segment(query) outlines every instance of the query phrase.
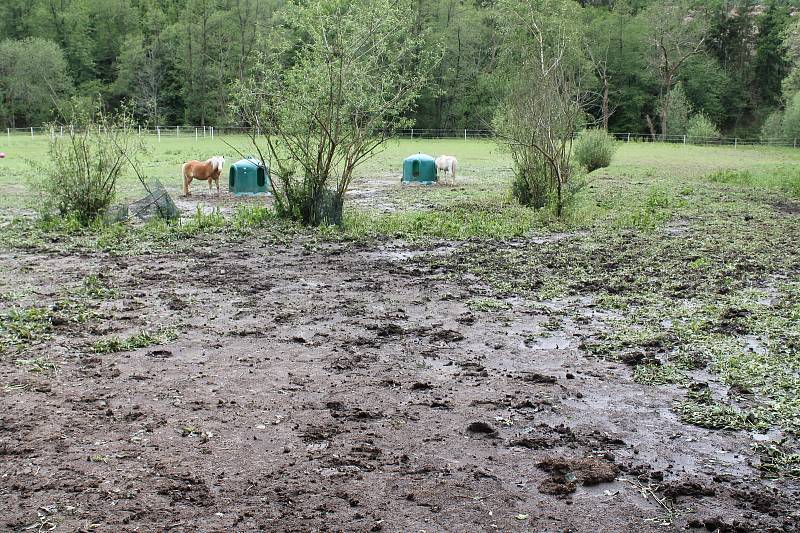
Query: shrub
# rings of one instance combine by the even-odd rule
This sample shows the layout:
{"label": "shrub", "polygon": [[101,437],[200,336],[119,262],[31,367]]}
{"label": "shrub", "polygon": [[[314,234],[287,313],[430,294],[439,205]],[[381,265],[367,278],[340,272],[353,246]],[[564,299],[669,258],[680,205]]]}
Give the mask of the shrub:
{"label": "shrub", "polygon": [[614,138],[601,129],[593,129],[582,132],[576,141],[574,149],[577,162],[591,172],[597,169],[608,167],[617,148],[617,144]]}
{"label": "shrub", "polygon": [[552,183],[546,163],[540,160],[536,160],[525,164],[520,163],[516,165],[512,187],[512,196],[522,205],[535,208],[541,208],[547,205],[551,191]]}
{"label": "shrub", "polygon": [[696,143],[700,143],[719,139],[720,135],[721,135],[719,129],[702,112],[694,115],[689,121],[687,131],[687,135],[689,142]]}
{"label": "shrub", "polygon": [[114,200],[117,180],[125,168],[129,166],[143,146],[134,129],[132,117],[125,109],[116,115],[107,114],[94,105],[84,106],[73,101],[69,117],[64,129],[64,136],[51,135],[49,147],[49,164],[40,169],[39,177],[33,184],[43,192],[44,210],[56,210],[61,216],[75,218],[83,225],[87,225],[104,214]]}
{"label": "shrub", "polygon": [[692,107],[681,82],[678,82],[672,90],[667,94],[669,112],[666,132],[661,131],[662,135],[665,133],[669,135],[685,135],[687,130]]}
{"label": "shrub", "polygon": [[761,141],[767,141],[779,139],[784,136],[783,113],[780,111],[773,111],[767,118],[761,128],[760,133],[760,137]]}
{"label": "shrub", "polygon": [[800,137],[800,92],[799,94],[794,95],[787,105],[783,117],[783,136],[791,139]]}

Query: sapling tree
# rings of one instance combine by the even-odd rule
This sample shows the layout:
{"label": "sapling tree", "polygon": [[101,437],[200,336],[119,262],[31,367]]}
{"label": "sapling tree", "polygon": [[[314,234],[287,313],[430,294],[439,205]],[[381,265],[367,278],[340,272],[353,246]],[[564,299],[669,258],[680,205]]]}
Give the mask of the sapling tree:
{"label": "sapling tree", "polygon": [[681,69],[690,58],[702,52],[708,30],[708,26],[703,13],[691,11],[688,4],[681,0],[673,0],[665,3],[654,3],[643,12],[642,16],[648,29],[646,39],[649,49],[650,64],[659,82],[659,100],[658,109],[661,138],[665,138],[668,133],[669,119],[671,110],[670,93],[678,81]]}
{"label": "sapling tree", "polygon": [[524,0],[503,0],[498,4],[499,20],[506,46],[507,93],[496,117],[495,124],[500,142],[510,152],[514,164],[515,180],[514,193],[521,203],[537,207],[551,204],[557,217],[561,216],[565,206],[576,189],[571,162],[573,137],[586,118],[584,108],[588,95],[582,84],[587,64],[583,59],[575,3],[567,0],[546,0],[533,6]]}
{"label": "sapling tree", "polygon": [[423,37],[413,31],[414,19],[410,1],[376,0],[295,0],[286,6],[280,16],[280,28],[270,36],[272,47],[257,56],[249,76],[234,85],[231,108],[240,123],[248,128],[252,143],[262,160],[269,162],[276,207],[279,215],[310,225],[339,223],[345,194],[353,182],[355,170],[379,151],[394,129],[411,125],[406,117],[439,57],[439,52],[424,44]]}

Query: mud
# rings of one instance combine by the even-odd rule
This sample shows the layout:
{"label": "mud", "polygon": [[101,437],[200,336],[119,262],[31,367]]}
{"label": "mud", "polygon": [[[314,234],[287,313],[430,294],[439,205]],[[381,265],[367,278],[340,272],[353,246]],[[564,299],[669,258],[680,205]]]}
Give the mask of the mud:
{"label": "mud", "polygon": [[[2,306],[48,306],[79,290],[87,275],[103,273],[116,295],[87,301],[92,314],[85,323],[53,321],[49,338],[0,357],[0,524],[3,531],[171,531],[176,532],[273,531],[534,531],[539,532],[798,531],[798,482],[763,479],[753,467],[754,458],[747,433],[707,430],[681,423],[670,406],[683,395],[675,388],[634,384],[629,366],[586,356],[579,342],[600,334],[592,321],[564,323],[566,331],[545,334],[550,338],[567,337],[571,342],[525,343],[532,333],[544,335],[540,312],[515,305],[489,312],[470,311],[469,300],[487,293],[483,286],[442,282],[441,272],[408,262],[421,251],[398,246],[385,258],[379,245],[265,246],[256,239],[239,245],[200,239],[190,256],[156,253],[132,257],[7,250],[0,257],[3,294],[19,294]],[[90,353],[95,341],[165,327],[176,328],[176,341],[112,354]],[[55,372],[34,373],[14,360],[43,356],[59,365]]]}

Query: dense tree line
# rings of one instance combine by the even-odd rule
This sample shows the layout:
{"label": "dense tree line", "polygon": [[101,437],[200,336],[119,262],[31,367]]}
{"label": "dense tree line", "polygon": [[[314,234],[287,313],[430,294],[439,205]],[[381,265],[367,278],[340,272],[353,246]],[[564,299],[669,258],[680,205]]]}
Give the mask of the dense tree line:
{"label": "dense tree line", "polygon": [[[277,32],[283,0],[4,0],[0,5],[0,117],[8,127],[38,125],[53,118],[56,103],[67,96],[90,97],[99,95],[110,109],[125,101],[134,106],[138,120],[152,124],[197,124],[224,125],[233,121],[230,110],[231,86],[248,78],[256,55],[282,34]],[[746,0],[659,1],[651,0],[576,0],[578,17],[572,22],[583,43],[582,56],[592,74],[583,82],[593,97],[589,108],[593,119],[614,131],[684,134],[692,117],[702,117],[726,133],[741,136],[759,134],[778,136],[800,134],[800,35],[793,17],[800,3],[772,0],[757,2]],[[418,128],[490,128],[506,89],[501,13],[495,0],[412,0],[413,27],[426,45],[443,57],[410,117]]]}

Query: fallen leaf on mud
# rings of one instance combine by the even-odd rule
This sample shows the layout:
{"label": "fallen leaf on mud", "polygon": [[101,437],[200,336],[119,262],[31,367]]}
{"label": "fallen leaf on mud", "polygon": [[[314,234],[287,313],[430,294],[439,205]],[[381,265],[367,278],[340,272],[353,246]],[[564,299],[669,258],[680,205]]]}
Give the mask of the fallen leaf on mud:
{"label": "fallen leaf on mud", "polygon": [[528,514],[519,514],[514,517],[518,520],[522,521],[528,519]]}

